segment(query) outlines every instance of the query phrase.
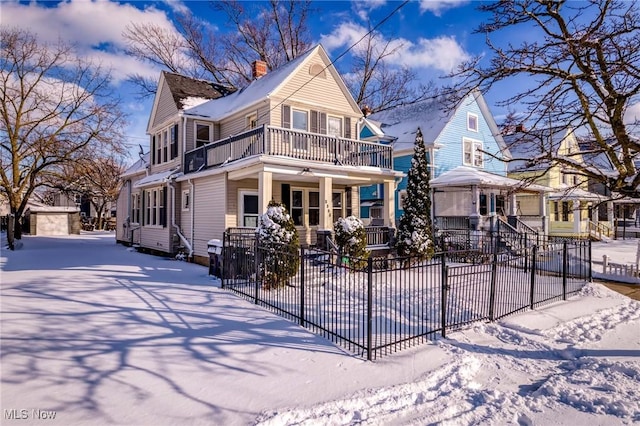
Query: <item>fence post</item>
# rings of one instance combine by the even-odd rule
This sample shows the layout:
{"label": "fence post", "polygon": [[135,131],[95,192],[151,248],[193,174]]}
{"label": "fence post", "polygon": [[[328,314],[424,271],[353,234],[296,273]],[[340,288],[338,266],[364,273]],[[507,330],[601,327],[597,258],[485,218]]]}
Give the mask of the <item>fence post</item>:
{"label": "fence post", "polygon": [[255,241],[254,255],[255,281],[255,298],[254,303],[257,304],[259,303],[259,297],[260,277],[261,275],[259,269],[260,265],[259,258],[260,253],[259,250],[259,240],[256,236]]}
{"label": "fence post", "polygon": [[495,313],[494,309],[495,309],[496,288],[497,270],[497,251],[494,251],[491,274],[490,292],[489,309],[489,317],[491,321],[495,321]]}
{"label": "fence post", "polygon": [[588,239],[588,282],[593,282],[592,265],[592,241]]}
{"label": "fence post", "polygon": [[537,252],[538,246],[534,245],[532,249],[531,266],[531,270],[530,293],[530,309],[533,310],[534,308],[535,283],[536,265]]}
{"label": "fence post", "polygon": [[372,276],[372,266],[373,262],[371,256],[367,260],[367,360],[372,361]]}
{"label": "fence post", "polygon": [[441,271],[441,332],[442,338],[446,338],[446,303],[447,299],[448,279],[448,268],[446,264],[446,257],[444,253],[442,254]]}
{"label": "fence post", "polygon": [[[225,289],[226,274],[227,254],[228,240],[228,236],[227,232],[223,232],[223,244],[221,256],[222,261],[221,262],[221,289]],[[133,233],[132,236],[133,239]]]}
{"label": "fence post", "polygon": [[301,247],[300,262],[301,260],[300,267],[300,315],[299,324],[304,328],[305,318],[305,251],[304,247]]}
{"label": "fence post", "polygon": [[566,300],[567,279],[568,259],[567,243],[565,240],[563,243],[563,255],[562,278],[562,282],[563,300]]}

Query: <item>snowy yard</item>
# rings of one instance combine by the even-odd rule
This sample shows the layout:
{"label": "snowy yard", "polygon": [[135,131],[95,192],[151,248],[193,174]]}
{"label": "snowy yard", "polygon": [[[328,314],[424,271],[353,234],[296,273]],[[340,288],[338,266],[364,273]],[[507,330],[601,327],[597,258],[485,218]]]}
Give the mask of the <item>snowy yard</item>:
{"label": "snowy yard", "polygon": [[42,424],[37,415],[56,413],[48,423],[61,425],[112,424],[162,425],[167,424],[430,424],[582,424],[599,425],[640,423],[640,304],[596,284],[587,285],[577,297],[488,324],[475,324],[430,343],[370,363],[350,355],[323,339],[218,287],[220,283],[208,277],[206,267],[136,253],[114,243],[112,234],[94,233],[61,238],[25,237],[23,249],[15,252],[2,251],[1,330],[1,378],[2,424]]}

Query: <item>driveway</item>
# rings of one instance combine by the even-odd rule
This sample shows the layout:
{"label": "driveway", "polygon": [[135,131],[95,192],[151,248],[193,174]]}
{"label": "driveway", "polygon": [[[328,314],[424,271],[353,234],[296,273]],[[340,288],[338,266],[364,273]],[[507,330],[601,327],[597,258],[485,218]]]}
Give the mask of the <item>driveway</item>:
{"label": "driveway", "polygon": [[1,378],[2,424],[43,424],[38,418],[49,417],[47,424],[250,424],[262,412],[280,407],[327,401],[360,389],[363,384],[378,386],[413,380],[422,372],[405,368],[407,359],[428,359],[429,364],[445,363],[445,357],[436,346],[430,350],[412,351],[391,360],[372,363],[350,356],[328,342],[219,288],[203,266],[138,253],[115,243],[113,234],[99,232],[67,237],[25,237],[23,249],[12,252],[4,250],[0,256],[1,275]]}

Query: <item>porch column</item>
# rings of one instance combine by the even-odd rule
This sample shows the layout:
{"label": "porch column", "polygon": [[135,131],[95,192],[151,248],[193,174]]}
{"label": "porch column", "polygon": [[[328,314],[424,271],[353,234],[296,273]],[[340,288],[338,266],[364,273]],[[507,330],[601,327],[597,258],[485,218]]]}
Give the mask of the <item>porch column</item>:
{"label": "porch column", "polygon": [[574,200],[573,203],[573,230],[574,234],[580,234],[581,232],[581,204],[579,200]]}
{"label": "porch column", "polygon": [[607,201],[606,205],[607,207],[607,219],[609,223],[609,226],[613,228],[614,222],[614,205],[612,201]]}
{"label": "porch column", "polygon": [[259,214],[263,214],[266,212],[268,205],[272,198],[272,173],[270,172],[262,171],[258,173],[258,200]]}
{"label": "porch column", "polygon": [[333,229],[333,219],[332,190],[332,178],[328,177],[320,177],[319,182],[320,215],[318,229],[331,230]]}
{"label": "porch column", "polygon": [[549,226],[548,221],[548,214],[547,210],[548,206],[548,197],[546,192],[539,192],[539,213],[541,217],[543,235],[547,235],[548,233]]}
{"label": "porch column", "polygon": [[384,225],[390,227],[395,228],[395,180],[388,180],[384,182],[384,188],[383,213]]}
{"label": "porch column", "polygon": [[517,199],[515,191],[514,193],[509,194],[509,211],[508,215],[511,216],[517,216]]}

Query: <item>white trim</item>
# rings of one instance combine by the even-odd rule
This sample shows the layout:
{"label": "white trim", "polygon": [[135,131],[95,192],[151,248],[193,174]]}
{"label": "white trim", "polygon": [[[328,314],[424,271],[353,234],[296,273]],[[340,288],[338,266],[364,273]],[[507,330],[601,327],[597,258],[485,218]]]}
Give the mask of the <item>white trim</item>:
{"label": "white trim", "polygon": [[[200,142],[204,142],[204,145],[213,141],[213,123],[205,121],[194,120],[193,122],[194,128],[193,127],[194,132],[193,136],[194,144],[193,148],[195,149],[199,147],[198,144]],[[197,130],[199,125],[204,126],[208,126],[209,128],[209,140],[205,142],[204,140],[199,140],[198,137]]]}
{"label": "white trim", "polygon": [[[483,142],[479,140],[466,137],[462,137],[462,161],[463,165],[468,166],[479,168],[484,168],[484,153],[480,152],[481,157],[481,163],[476,165],[476,151],[483,151]],[[465,145],[467,142],[471,144],[470,148],[471,150],[470,154],[471,156],[470,161],[467,161],[465,157],[466,152]]]}
{"label": "white trim", "polygon": [[[187,190],[182,190],[181,201],[182,211],[189,211],[191,207],[191,193],[190,189],[185,189]],[[185,200],[187,201],[186,206],[185,204]]]}
{"label": "white trim", "polygon": [[[245,217],[244,206],[244,195],[254,196],[259,200],[259,191],[252,189],[238,189],[238,205],[237,226],[242,227],[246,226],[244,221]],[[257,226],[260,214],[259,209],[256,215],[256,226]],[[254,216],[252,214],[248,216]]]}
{"label": "white trim", "polygon": [[[467,112],[467,120],[466,124],[468,132],[469,131],[475,132],[479,132],[479,117],[476,113]],[[475,120],[475,128],[474,128],[469,125],[470,123],[470,119],[472,118],[476,119]]]}

